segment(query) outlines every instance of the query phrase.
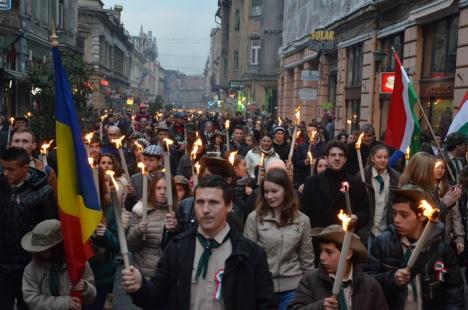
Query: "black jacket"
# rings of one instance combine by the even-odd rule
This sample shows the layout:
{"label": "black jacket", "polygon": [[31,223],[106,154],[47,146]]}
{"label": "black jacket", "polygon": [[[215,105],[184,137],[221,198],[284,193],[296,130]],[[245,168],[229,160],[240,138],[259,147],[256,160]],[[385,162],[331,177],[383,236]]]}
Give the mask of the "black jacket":
{"label": "black jacket", "polygon": [[[425,310],[454,309],[464,309],[464,284],[460,272],[457,259],[452,249],[443,240],[443,230],[442,225],[437,225],[428,245],[419,256],[411,272],[413,278],[420,273],[423,302],[423,307]],[[395,285],[394,280],[394,275],[397,269],[404,268],[403,259],[404,253],[397,233],[394,226],[390,226],[385,232],[374,239],[369,249],[369,255],[368,262],[365,268],[368,273],[376,278],[384,290],[389,308],[397,310],[403,309],[407,295],[407,286],[400,287]],[[447,270],[443,277],[445,281],[440,281],[437,276],[435,269],[435,263],[439,261],[443,262],[444,266]]]}
{"label": "black jacket", "polygon": [[30,231],[40,222],[44,220],[53,218],[58,219],[58,211],[54,191],[47,183],[47,176],[45,172],[29,167],[29,178],[17,189],[13,190],[4,177],[4,174],[0,175],[0,273],[13,273],[22,272],[24,268],[29,262],[31,257],[29,253],[23,250],[20,243],[23,236]]}
{"label": "black jacket", "polygon": [[[332,295],[333,282],[324,268],[321,265],[319,268],[312,270],[306,272],[302,278],[295,293],[295,298],[289,305],[288,309],[295,310],[318,310],[323,309],[323,303],[324,299]],[[352,309],[363,309],[384,310],[389,309],[385,301],[383,292],[377,281],[370,276],[362,272],[360,265],[353,265],[352,298]]]}
{"label": "black jacket", "polygon": [[[226,261],[224,274],[222,280],[222,293],[225,309],[232,310],[277,309],[277,302],[273,290],[273,284],[268,267],[266,255],[263,249],[243,236],[232,228],[229,235],[232,243],[232,252]],[[179,310],[190,309],[190,297],[191,281],[196,241],[196,228],[175,237],[170,243],[158,263],[155,276],[148,280],[143,279],[142,287],[136,292],[131,295],[134,304],[145,309],[168,309]]]}
{"label": "black jacket", "polygon": [[332,224],[341,224],[337,216],[341,208],[346,212],[345,195],[339,190],[343,181],[348,181],[350,184],[350,196],[352,212],[358,217],[357,227],[358,229],[366,226],[369,220],[369,208],[365,186],[363,182],[358,178],[349,174],[343,170],[336,172],[329,169],[319,175],[315,175],[307,179],[304,185],[303,195],[301,201],[301,209],[305,214],[309,216],[312,228],[317,227],[326,227]]}
{"label": "black jacket", "polygon": [[[311,165],[305,165],[305,161],[308,157],[309,143],[311,142],[307,141],[294,150],[293,158],[292,159],[294,170],[294,186],[297,187],[304,183],[307,177],[311,175]],[[311,150],[314,160],[319,158],[325,153],[323,153],[325,145],[324,141],[320,141],[314,145],[312,145]]]}
{"label": "black jacket", "polygon": [[[281,160],[285,161],[288,160],[288,157],[290,150],[291,145],[285,141],[283,144],[277,144],[274,140],[273,142],[273,147],[275,151],[279,156]],[[296,146],[297,148],[297,145]]]}

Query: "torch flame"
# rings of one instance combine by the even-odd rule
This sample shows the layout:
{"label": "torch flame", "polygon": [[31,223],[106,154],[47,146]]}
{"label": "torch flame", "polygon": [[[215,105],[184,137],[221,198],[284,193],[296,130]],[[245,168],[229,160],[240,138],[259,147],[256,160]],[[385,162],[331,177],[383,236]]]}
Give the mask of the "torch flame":
{"label": "torch flame", "polygon": [[122,141],[125,137],[125,135],[123,135],[118,139],[112,139],[111,142],[114,143],[115,143],[117,149],[121,148],[122,146]]}
{"label": "torch flame", "polygon": [[146,168],[144,164],[145,163],[140,162],[137,164],[138,168],[142,169],[141,170],[143,175],[147,174]]}
{"label": "torch flame", "polygon": [[340,191],[344,193],[344,192],[348,192],[350,188],[350,184],[346,181],[342,182],[341,186]]}
{"label": "torch flame", "polygon": [[[229,162],[232,164],[230,165],[234,165],[235,156],[237,155],[238,151],[234,151],[236,152],[232,152],[229,156]],[[263,156],[263,153],[262,154]]]}
{"label": "torch flame", "polygon": [[344,231],[347,231],[348,229],[348,227],[351,221],[351,217],[349,216],[341,209],[339,215],[338,213],[338,217],[342,222],[342,226]]}
{"label": "torch flame", "polygon": [[295,125],[299,125],[300,123],[301,108],[299,105],[296,109],[295,116]]}
{"label": "torch flame", "polygon": [[309,160],[312,161],[313,159],[311,151],[308,151],[307,155]]}
{"label": "torch flame", "polygon": [[15,118],[13,117],[11,117],[10,120],[11,125],[13,125]]}
{"label": "torch flame", "polygon": [[112,170],[107,170],[106,172],[106,176],[110,176],[109,177],[111,180],[115,188],[115,190],[118,190],[118,186],[119,187],[117,182],[116,181],[114,177],[115,172]]}
{"label": "torch flame", "polygon": [[349,119],[345,122],[347,122],[347,124],[351,125],[352,124],[352,120],[350,119]]}
{"label": "torch flame", "polygon": [[199,147],[203,145],[202,141],[201,140],[198,136],[198,131],[196,134],[198,138],[197,139],[194,143],[193,146],[192,151],[190,155],[191,159],[194,160],[195,160],[196,157],[198,152]]}
{"label": "torch flame", "polygon": [[41,147],[41,153],[46,154],[48,149],[51,145],[54,140],[53,139],[51,140],[47,143],[43,143]]}
{"label": "torch flame", "polygon": [[364,135],[364,133],[361,133],[359,136],[359,137],[356,143],[355,144],[356,149],[360,149],[361,145],[361,141]]}
{"label": "torch flame", "polygon": [[92,157],[88,157],[88,162],[91,167],[94,168],[94,159]]}
{"label": "torch flame", "polygon": [[226,120],[225,123],[225,128],[228,129],[230,128],[230,120]]}
{"label": "torch flame", "polygon": [[296,139],[298,139],[301,133],[301,131],[299,130],[297,130],[296,137]]}
{"label": "torch flame", "polygon": [[282,117],[278,117],[278,126],[282,126],[282,122],[283,122],[281,118]]}
{"label": "torch flame", "polygon": [[94,134],[94,132],[91,132],[86,135],[85,136],[86,143],[89,144],[91,143],[91,140]]}
{"label": "torch flame", "polygon": [[102,123],[104,120],[107,116],[107,114],[106,114],[104,116],[103,114],[100,118]]}
{"label": "torch flame", "polygon": [[429,219],[431,221],[437,221],[438,216],[439,214],[439,210],[438,208],[434,208],[425,200],[421,200],[418,208],[422,210],[423,211],[423,215]]}
{"label": "torch flame", "polygon": [[166,138],[164,138],[163,141],[166,145],[167,150],[169,151],[170,147],[174,142],[173,140]]}
{"label": "torch flame", "polygon": [[199,162],[196,162],[194,166],[195,169],[195,173],[198,175],[200,171],[201,165],[200,166]]}

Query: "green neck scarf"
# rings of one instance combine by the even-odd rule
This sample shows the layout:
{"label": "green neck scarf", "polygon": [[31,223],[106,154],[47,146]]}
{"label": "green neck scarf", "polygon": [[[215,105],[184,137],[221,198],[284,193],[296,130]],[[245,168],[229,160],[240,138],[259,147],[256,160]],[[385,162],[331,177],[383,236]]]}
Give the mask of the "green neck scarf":
{"label": "green neck scarf", "polygon": [[199,261],[196,272],[195,280],[198,280],[199,276],[202,275],[202,278],[205,280],[208,266],[209,259],[212,253],[212,249],[218,248],[228,240],[230,236],[229,232],[223,240],[222,243],[218,243],[215,239],[208,239],[199,233],[197,233],[196,236],[199,242],[200,242],[204,249]]}

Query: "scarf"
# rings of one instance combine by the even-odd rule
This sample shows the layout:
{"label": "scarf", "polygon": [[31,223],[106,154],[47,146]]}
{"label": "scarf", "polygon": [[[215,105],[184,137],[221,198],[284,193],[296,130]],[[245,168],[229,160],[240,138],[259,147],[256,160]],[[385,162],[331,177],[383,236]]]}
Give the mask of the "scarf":
{"label": "scarf", "polygon": [[218,248],[228,240],[230,236],[230,233],[227,234],[223,240],[222,243],[218,243],[215,239],[207,239],[201,234],[197,232],[196,237],[203,247],[203,252],[201,256],[197,267],[195,279],[198,280],[199,276],[202,275],[202,278],[205,280],[208,267],[209,259],[212,253],[212,249]]}

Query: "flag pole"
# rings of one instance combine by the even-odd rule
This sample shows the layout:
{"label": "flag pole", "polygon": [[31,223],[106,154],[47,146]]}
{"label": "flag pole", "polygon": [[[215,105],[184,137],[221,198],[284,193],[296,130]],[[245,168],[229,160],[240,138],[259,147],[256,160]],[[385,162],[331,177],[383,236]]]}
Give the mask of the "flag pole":
{"label": "flag pole", "polygon": [[[433,138],[441,155],[446,163],[446,167],[453,181],[457,181],[450,167],[447,163],[448,163],[448,160],[439,143],[436,138],[435,133],[425,112],[423,108],[423,106],[418,95],[417,97],[416,95],[416,100],[420,109],[420,111],[422,114],[427,124]],[[397,54],[393,46],[391,46],[391,48],[395,55],[397,55]]]}
{"label": "flag pole", "polygon": [[50,35],[51,46],[54,48],[59,46],[58,36],[56,32],[55,21],[52,17],[51,22],[51,37]]}

